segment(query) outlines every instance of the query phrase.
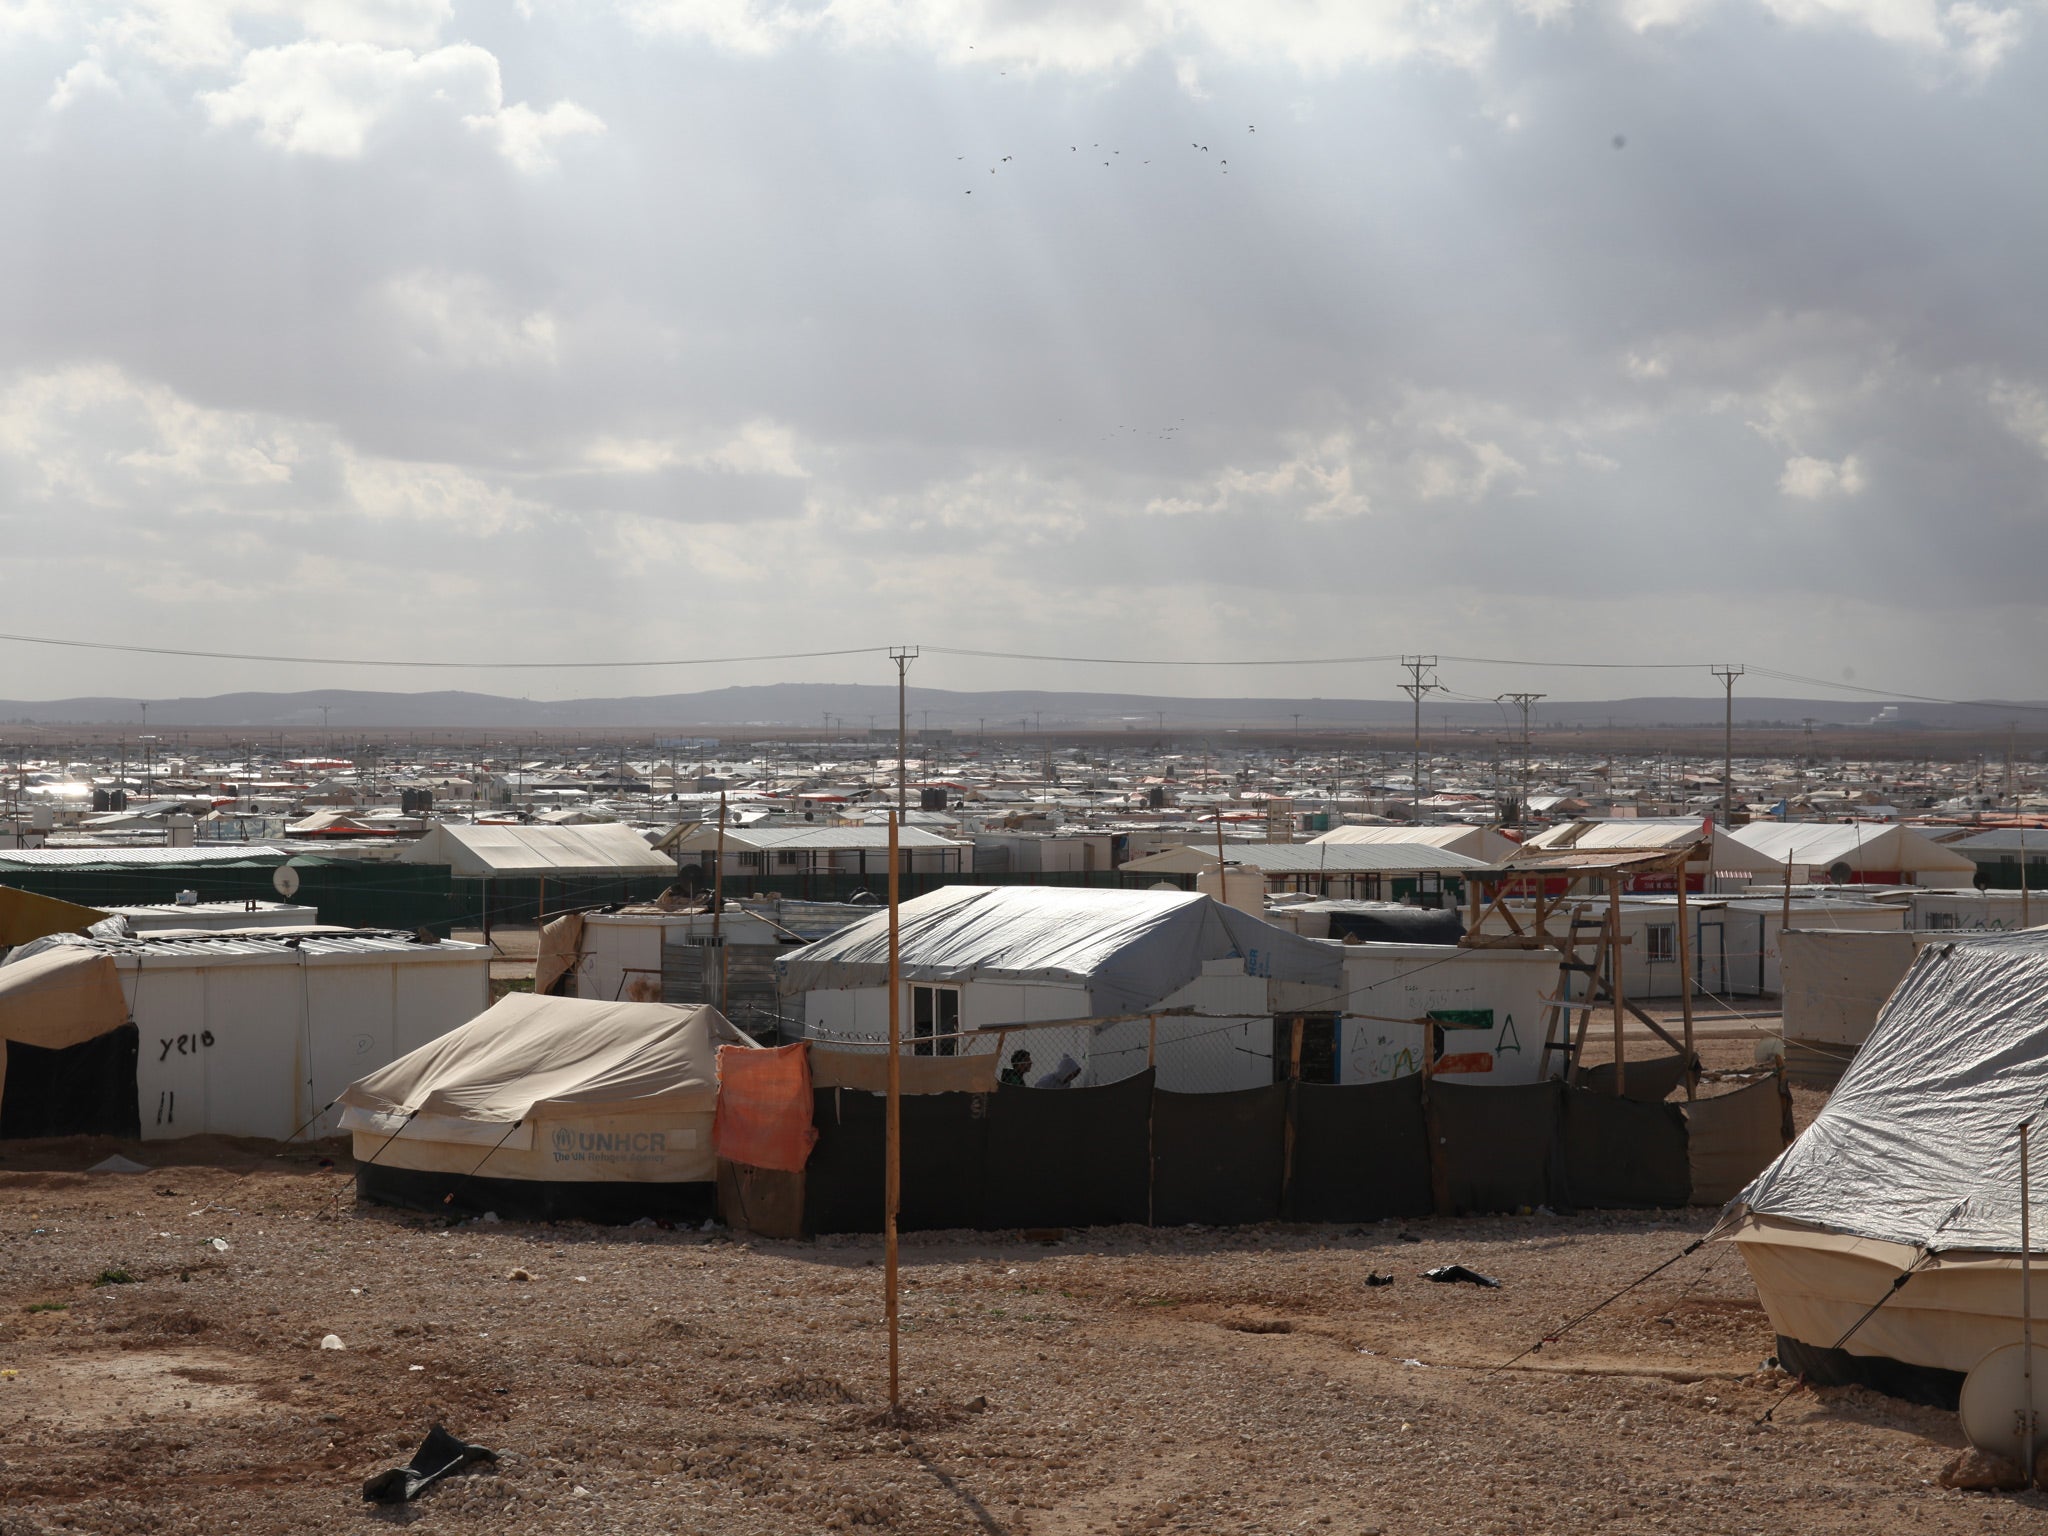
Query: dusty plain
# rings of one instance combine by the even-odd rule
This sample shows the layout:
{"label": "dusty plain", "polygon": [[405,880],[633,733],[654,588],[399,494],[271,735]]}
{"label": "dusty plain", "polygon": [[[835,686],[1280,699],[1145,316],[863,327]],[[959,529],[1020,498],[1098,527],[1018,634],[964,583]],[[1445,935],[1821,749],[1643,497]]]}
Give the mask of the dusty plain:
{"label": "dusty plain", "polygon": [[[412,1524],[443,1532],[1001,1532],[1021,1536],[1182,1532],[1905,1532],[2048,1528],[2048,1499],[1942,1490],[1935,1480],[1960,1443],[1954,1417],[1856,1390],[1793,1393],[1759,1424],[1787,1383],[1763,1365],[1773,1338],[1736,1253],[1716,1244],[1676,1263],[1541,1351],[1493,1369],[1706,1232],[1702,1210],[1210,1230],[1099,1229],[1036,1242],[1017,1234],[917,1234],[904,1242],[901,1420],[888,1420],[880,1244],[871,1238],[777,1243],[712,1232],[447,1222],[356,1205],[342,1148],[194,1141],[11,1143],[0,1159],[0,1533],[325,1533]],[[403,1460],[435,1421],[500,1456],[396,1509],[363,1504],[361,1482]],[[1424,1282],[1422,1270],[1455,1260],[1500,1279],[1500,1290]],[[117,1150],[152,1167],[137,1175],[74,1172]]]}

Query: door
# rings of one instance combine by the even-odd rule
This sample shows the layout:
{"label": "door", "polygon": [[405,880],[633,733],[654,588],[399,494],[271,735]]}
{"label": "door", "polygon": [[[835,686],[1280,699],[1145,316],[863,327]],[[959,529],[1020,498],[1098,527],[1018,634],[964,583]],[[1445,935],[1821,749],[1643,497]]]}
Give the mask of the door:
{"label": "door", "polygon": [[1697,964],[1698,980],[1702,991],[1720,996],[1726,992],[1726,963],[1723,921],[1717,918],[1712,920],[1702,919],[1699,926],[1699,943]]}
{"label": "door", "polygon": [[959,1051],[960,990],[954,987],[917,985],[912,987],[912,1028],[913,1054],[921,1056],[953,1056]]}

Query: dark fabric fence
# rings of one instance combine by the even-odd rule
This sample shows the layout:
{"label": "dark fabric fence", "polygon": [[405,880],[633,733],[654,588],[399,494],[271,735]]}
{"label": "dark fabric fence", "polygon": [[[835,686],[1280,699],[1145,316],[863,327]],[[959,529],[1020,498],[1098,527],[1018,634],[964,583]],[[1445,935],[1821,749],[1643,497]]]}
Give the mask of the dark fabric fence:
{"label": "dark fabric fence", "polygon": [[0,1095],[0,1139],[86,1135],[138,1138],[140,1134],[137,1075],[140,1032],[131,1022],[70,1047],[48,1048],[12,1040],[6,1042],[4,1097]]}
{"label": "dark fabric fence", "polygon": [[[1685,1080],[1685,1064],[1682,1055],[1671,1054],[1627,1063],[1624,1094],[1627,1098],[1642,1103],[1661,1103]],[[1605,1063],[1582,1071],[1578,1087],[1598,1093],[1612,1095],[1616,1073],[1613,1063]]]}
{"label": "dark fabric fence", "polygon": [[1673,1207],[1688,1204],[1692,1194],[1686,1116],[1677,1104],[1642,1103],[1580,1088],[1567,1089],[1563,1101],[1564,1201],[1571,1206],[1599,1208]]}
{"label": "dark fabric fence", "polygon": [[1438,1140],[1442,1209],[1445,1214],[1510,1212],[1560,1201],[1558,1157],[1562,1086],[1554,1082],[1508,1087],[1488,1087],[1432,1082],[1427,1091],[1429,1120]]}
{"label": "dark fabric fence", "polygon": [[1315,1222],[1358,1222],[1429,1214],[1433,1208],[1421,1078],[1412,1076],[1383,1083],[1354,1085],[1294,1084],[1295,1133],[1286,1212],[1291,1219]]}
{"label": "dark fabric fence", "polygon": [[[1776,1113],[1772,1085],[1696,1105],[1654,1104],[1551,1082],[1499,1089],[1404,1078],[1370,1085],[1279,1084],[1231,1093],[1187,1094],[1159,1091],[1150,1072],[1109,1086],[1066,1090],[1003,1088],[987,1094],[907,1095],[904,1100],[902,1229],[1070,1227],[1123,1223],[1245,1225],[1282,1218],[1332,1223],[1551,1208],[1669,1208],[1701,1199],[1702,1139],[1718,1148],[1714,1127]],[[818,1141],[804,1173],[803,1228],[810,1233],[878,1232],[882,1219],[885,1101],[879,1093],[822,1088],[813,1095]],[[1725,1177],[1754,1174],[1780,1146],[1772,1119],[1769,1138],[1747,1135],[1712,1163]]]}
{"label": "dark fabric fence", "polygon": [[986,1228],[1080,1226],[1146,1222],[1151,1219],[1151,1124],[1154,1074],[1149,1071],[1107,1086],[1050,1091],[1013,1087],[999,1089],[990,1099],[981,1223]]}
{"label": "dark fabric fence", "polygon": [[1152,1098],[1153,1220],[1156,1225],[1242,1225],[1277,1219],[1280,1213],[1288,1084],[1273,1085],[1234,1092],[1190,1095],[1157,1090]]}

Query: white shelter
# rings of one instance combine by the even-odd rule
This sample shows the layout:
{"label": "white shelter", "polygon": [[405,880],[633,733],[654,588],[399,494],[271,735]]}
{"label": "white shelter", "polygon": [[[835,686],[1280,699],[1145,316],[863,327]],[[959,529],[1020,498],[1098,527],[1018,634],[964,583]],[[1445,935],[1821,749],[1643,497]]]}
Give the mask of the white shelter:
{"label": "white shelter", "polygon": [[1729,835],[1744,846],[1781,862],[1794,883],[1883,884],[1950,886],[1969,883],[1978,868],[1970,858],[1912,828],[1898,824],[1845,823],[1754,822],[1732,830]]}
{"label": "white shelter", "polygon": [[[448,941],[428,944],[394,932],[322,930],[302,936],[260,933],[146,935],[126,940],[57,935],[52,947],[106,956],[115,966],[128,1012],[140,1030],[136,1071],[141,1134],[144,1140],[217,1133],[278,1139],[332,1134],[334,1114],[321,1111],[354,1079],[471,1018],[489,1001],[489,947]],[[0,975],[51,953],[0,965]]]}
{"label": "white shelter", "polygon": [[1341,844],[1399,844],[1434,847],[1463,855],[1489,865],[1501,863],[1521,845],[1492,828],[1468,825],[1435,826],[1345,824],[1308,840],[1310,845]]}
{"label": "white shelter", "polygon": [[645,838],[631,827],[614,823],[586,826],[543,826],[437,823],[398,855],[398,863],[448,866],[454,878],[540,878],[582,876],[643,876],[673,875],[674,862],[650,847]]}
{"label": "white shelter", "polygon": [[[900,911],[901,1017],[905,1050],[916,1055],[954,1055],[1023,1047],[1043,1069],[1071,1056],[1083,1085],[1121,1079],[1156,1061],[1162,1088],[1217,1092],[1273,1082],[1274,1018],[1333,1012],[1342,985],[1344,946],[1295,936],[1198,893],[1059,888],[950,886],[903,904]],[[887,1040],[888,914],[881,912],[823,941],[788,951],[777,960],[784,996],[800,997],[805,1036],[827,1042]]]}

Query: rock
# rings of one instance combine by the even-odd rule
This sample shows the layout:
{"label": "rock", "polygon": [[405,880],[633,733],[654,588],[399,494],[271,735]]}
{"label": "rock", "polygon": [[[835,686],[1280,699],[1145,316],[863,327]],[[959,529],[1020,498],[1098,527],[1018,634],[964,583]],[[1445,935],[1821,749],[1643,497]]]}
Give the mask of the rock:
{"label": "rock", "polygon": [[1960,1453],[1943,1469],[1938,1482],[1945,1488],[1975,1491],[2007,1491],[2022,1488],[2026,1481],[2020,1467],[2011,1460],[1972,1449],[1967,1449]]}
{"label": "rock", "polygon": [[533,1278],[530,1272],[522,1267],[515,1267],[507,1274],[507,1280],[515,1282],[530,1282]]}
{"label": "rock", "polygon": [[345,1344],[337,1334],[329,1333],[320,1340],[319,1348],[324,1351],[329,1350],[340,1351],[346,1348]]}

